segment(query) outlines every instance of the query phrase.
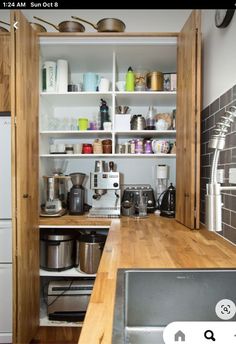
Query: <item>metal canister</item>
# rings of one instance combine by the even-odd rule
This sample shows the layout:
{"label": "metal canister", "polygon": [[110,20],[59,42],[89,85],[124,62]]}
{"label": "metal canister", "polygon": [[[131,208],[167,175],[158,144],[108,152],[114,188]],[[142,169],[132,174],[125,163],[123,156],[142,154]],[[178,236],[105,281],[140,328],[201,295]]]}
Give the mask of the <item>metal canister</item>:
{"label": "metal canister", "polygon": [[158,71],[154,71],[147,74],[147,89],[153,91],[162,91],[163,89],[163,73],[162,73]]}

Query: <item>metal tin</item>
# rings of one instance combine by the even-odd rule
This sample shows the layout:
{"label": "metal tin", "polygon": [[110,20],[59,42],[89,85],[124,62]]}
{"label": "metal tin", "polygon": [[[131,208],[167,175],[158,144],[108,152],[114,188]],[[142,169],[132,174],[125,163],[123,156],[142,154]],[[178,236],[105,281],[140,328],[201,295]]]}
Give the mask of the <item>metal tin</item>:
{"label": "metal tin", "polygon": [[163,73],[162,73],[158,71],[154,71],[147,74],[147,88],[152,91],[162,91],[163,89]]}

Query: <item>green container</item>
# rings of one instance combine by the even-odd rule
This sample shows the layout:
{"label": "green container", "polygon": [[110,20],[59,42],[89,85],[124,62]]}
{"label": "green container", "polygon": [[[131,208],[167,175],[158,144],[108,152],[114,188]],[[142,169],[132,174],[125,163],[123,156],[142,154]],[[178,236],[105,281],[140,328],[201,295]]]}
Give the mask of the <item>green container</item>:
{"label": "green container", "polygon": [[135,75],[131,67],[130,68],[129,66],[128,71],[126,75],[126,88],[125,86],[126,91],[130,91],[128,92],[134,91],[135,87]]}

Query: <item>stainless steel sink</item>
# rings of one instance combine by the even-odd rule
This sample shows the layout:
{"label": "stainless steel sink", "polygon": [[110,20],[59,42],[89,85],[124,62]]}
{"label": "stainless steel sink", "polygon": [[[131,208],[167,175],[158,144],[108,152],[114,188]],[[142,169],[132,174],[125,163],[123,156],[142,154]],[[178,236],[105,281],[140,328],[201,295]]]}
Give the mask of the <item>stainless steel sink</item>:
{"label": "stainless steel sink", "polygon": [[[162,337],[165,326],[169,323],[175,321],[220,321],[215,312],[215,307],[219,300],[226,299],[231,299],[236,305],[236,294],[235,290],[236,280],[236,269],[127,269],[119,269],[117,275],[115,307],[113,323],[113,331],[112,344],[164,344]],[[231,321],[236,320],[236,316],[234,316]]]}

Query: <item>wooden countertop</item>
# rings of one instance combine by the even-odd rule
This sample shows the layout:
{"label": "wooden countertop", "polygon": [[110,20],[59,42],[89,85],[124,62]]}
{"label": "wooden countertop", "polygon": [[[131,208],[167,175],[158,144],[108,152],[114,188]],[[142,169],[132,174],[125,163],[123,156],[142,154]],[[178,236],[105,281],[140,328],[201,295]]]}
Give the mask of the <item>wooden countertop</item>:
{"label": "wooden countertop", "polygon": [[94,287],[79,341],[79,344],[111,344],[113,315],[116,283],[116,273],[118,268],[221,268],[236,268],[236,247],[225,240],[218,235],[205,229],[195,230],[191,230],[181,225],[173,219],[169,219],[153,215],[149,215],[147,219],[136,219],[125,217],[118,219],[93,219],[84,217],[76,217],[66,216],[56,219],[42,219],[39,224],[49,224],[49,222],[60,225],[79,225],[84,224],[89,225],[102,224],[107,225],[111,224],[106,243],[101,260]]}

